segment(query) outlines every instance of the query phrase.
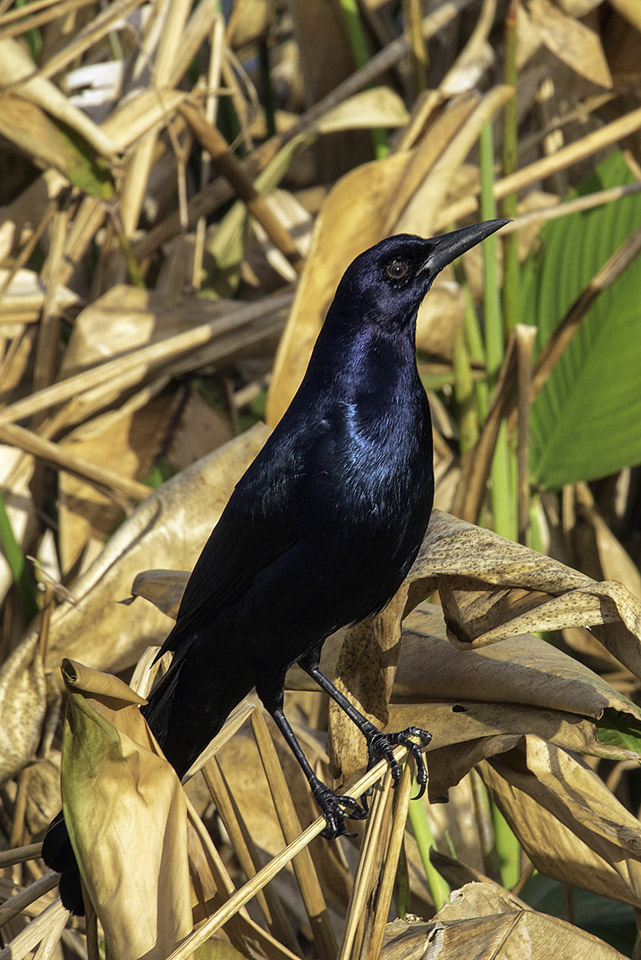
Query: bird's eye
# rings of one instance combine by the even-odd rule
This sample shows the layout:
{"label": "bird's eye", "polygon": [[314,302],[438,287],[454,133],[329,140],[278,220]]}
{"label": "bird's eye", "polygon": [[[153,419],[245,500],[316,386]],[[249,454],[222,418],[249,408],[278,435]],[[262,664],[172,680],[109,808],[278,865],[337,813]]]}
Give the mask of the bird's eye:
{"label": "bird's eye", "polygon": [[387,267],[387,275],[389,279],[395,280],[399,280],[405,277],[408,271],[408,265],[405,261],[399,260],[392,260]]}

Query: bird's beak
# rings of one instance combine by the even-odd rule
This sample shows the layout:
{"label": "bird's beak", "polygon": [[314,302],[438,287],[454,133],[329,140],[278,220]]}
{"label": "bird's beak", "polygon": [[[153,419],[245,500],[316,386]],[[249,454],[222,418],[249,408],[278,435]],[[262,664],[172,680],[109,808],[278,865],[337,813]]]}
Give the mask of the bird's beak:
{"label": "bird's beak", "polygon": [[419,272],[427,271],[433,279],[442,269],[468,250],[482,241],[509,222],[509,219],[495,219],[478,223],[432,238],[430,242],[431,249],[428,257]]}

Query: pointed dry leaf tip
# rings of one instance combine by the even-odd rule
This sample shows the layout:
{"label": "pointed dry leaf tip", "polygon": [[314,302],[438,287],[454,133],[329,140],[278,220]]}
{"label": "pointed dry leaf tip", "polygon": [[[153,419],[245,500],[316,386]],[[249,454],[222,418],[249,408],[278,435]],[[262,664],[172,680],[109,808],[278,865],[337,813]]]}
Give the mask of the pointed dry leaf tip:
{"label": "pointed dry leaf tip", "polygon": [[137,575],[132,586],[132,597],[127,601],[120,601],[130,603],[139,596],[147,600],[164,613],[175,620],[186,585],[190,575],[188,571],[162,570],[148,570]]}
{"label": "pointed dry leaf tip", "polygon": [[79,662],[65,657],[61,663],[61,671],[66,688],[69,692],[73,691],[82,695],[99,698],[109,698],[127,703],[142,705],[146,702],[143,698],[139,697],[124,681],[117,677],[89,667]]}

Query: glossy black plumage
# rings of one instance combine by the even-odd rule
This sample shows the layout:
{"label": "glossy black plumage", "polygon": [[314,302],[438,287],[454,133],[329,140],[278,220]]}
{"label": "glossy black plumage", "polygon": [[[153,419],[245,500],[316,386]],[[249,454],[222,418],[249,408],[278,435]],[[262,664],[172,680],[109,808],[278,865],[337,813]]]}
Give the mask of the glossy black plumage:
{"label": "glossy black plumage", "polygon": [[[428,402],[416,368],[414,339],[417,310],[437,273],[452,260],[506,223],[499,219],[427,240],[408,235],[391,237],[357,257],[344,274],[315,347],[305,378],[285,415],[239,483],[193,570],[175,624],[161,649],[175,652],[170,669],[153,691],[143,712],[169,760],[182,777],[220,728],[232,708],[254,687],[298,757],[327,820],[326,837],[345,833],[345,817],[362,817],[366,813],[355,801],[338,796],[314,777],[281,711],[286,670],[297,661],[348,711],[366,736],[371,761],[387,756],[396,775],[399,769],[390,757],[393,743],[408,743],[417,761],[420,783],[426,780],[420,749],[430,736],[414,728],[397,735],[382,735],[343,699],[318,669],[321,646],[332,631],[378,612],[398,589],[417,554],[427,526],[433,499],[432,441]],[[66,866],[59,835],[47,839],[51,866]]]}

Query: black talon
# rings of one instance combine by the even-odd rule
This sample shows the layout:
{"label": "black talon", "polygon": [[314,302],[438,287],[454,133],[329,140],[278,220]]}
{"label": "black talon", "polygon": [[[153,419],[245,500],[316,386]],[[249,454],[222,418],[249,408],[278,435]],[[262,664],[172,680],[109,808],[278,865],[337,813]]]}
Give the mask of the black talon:
{"label": "black talon", "polygon": [[346,795],[342,795],[321,784],[318,788],[314,789],[314,796],[326,820],[327,825],[320,835],[331,840],[341,836],[356,837],[356,834],[347,831],[345,819],[365,819],[367,815],[367,810],[360,806],[356,799]]}
{"label": "black talon", "polygon": [[[384,734],[377,730],[372,725],[372,729],[376,731],[368,736],[369,731],[363,731],[368,740],[369,764],[370,768],[378,759],[388,759],[395,787],[400,777],[400,767],[393,755],[393,746],[399,744],[407,747],[414,759],[416,766],[416,777],[419,789],[416,799],[422,797],[425,791],[428,777],[422,751],[431,741],[431,733],[413,726],[401,732]],[[420,740],[417,744],[413,738]]]}

